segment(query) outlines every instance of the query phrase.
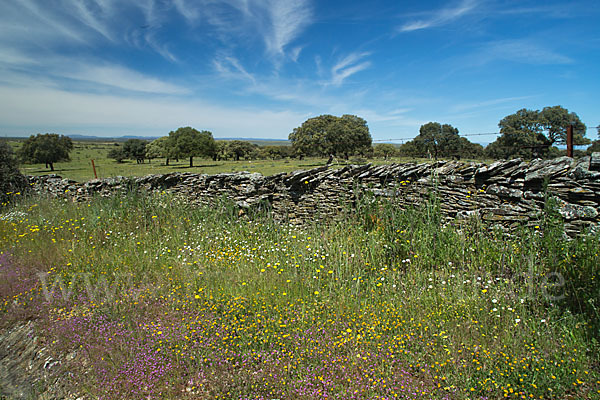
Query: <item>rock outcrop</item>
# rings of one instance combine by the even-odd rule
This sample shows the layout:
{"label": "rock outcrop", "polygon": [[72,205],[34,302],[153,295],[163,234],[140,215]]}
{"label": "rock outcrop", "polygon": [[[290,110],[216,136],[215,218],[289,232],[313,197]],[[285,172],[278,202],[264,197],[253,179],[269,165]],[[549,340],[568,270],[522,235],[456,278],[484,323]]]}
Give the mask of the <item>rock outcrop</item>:
{"label": "rock outcrop", "polygon": [[73,355],[67,355],[63,361],[54,358],[49,354],[42,340],[36,335],[33,321],[27,321],[0,332],[0,399],[37,399],[52,400],[83,399],[75,394],[69,392],[62,375],[56,372],[64,362],[68,363]]}

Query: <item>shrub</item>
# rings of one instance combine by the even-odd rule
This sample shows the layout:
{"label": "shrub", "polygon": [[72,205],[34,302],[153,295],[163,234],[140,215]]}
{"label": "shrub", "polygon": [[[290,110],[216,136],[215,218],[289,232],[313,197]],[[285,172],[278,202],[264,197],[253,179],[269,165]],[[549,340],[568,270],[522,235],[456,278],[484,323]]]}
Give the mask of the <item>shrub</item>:
{"label": "shrub", "polygon": [[16,192],[22,192],[27,186],[27,179],[21,173],[18,167],[18,162],[10,145],[4,141],[0,141],[0,200],[2,205],[5,205],[9,200],[12,194]]}

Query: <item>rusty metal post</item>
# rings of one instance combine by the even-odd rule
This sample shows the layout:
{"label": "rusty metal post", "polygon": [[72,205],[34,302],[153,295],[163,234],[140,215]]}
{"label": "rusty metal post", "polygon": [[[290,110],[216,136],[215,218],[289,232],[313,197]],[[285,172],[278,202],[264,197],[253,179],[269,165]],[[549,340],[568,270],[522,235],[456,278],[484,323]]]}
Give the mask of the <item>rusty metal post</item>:
{"label": "rusty metal post", "polygon": [[91,162],[95,178],[96,179],[97,179],[97,175],[94,161],[95,160],[91,159]]}
{"label": "rusty metal post", "polygon": [[569,125],[567,128],[567,157],[569,157],[573,158],[573,125]]}

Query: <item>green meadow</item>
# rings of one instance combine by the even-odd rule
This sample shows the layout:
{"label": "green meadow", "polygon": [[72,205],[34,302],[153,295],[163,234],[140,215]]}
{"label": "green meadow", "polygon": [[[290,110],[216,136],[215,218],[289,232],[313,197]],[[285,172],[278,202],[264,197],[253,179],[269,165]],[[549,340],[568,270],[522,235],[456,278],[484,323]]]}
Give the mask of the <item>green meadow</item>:
{"label": "green meadow", "polygon": [[[23,164],[21,169],[24,175],[43,175],[52,173],[81,182],[94,179],[92,164],[93,159],[96,169],[97,178],[105,178],[119,176],[144,176],[150,174],[158,174],[178,172],[186,172],[212,174],[246,171],[260,173],[266,176],[284,172],[289,172],[301,169],[309,169],[327,164],[327,158],[317,158],[266,160],[262,159],[233,161],[214,161],[210,159],[198,157],[194,158],[194,167],[189,168],[189,159],[169,160],[169,166],[165,166],[165,159],[159,158],[139,164],[131,160],[125,160],[121,163],[107,157],[108,152],[121,142],[112,141],[75,140],[73,149],[70,154],[71,161],[55,163],[55,171],[53,172],[43,164]],[[387,160],[379,159],[364,159],[352,158],[348,161],[341,159],[336,159],[333,166],[370,162],[374,164],[414,161],[414,159],[396,158]],[[16,151],[20,146],[21,141],[11,139],[10,143]],[[274,143],[270,142],[257,142],[258,145]],[[286,142],[273,142],[279,146]]]}
{"label": "green meadow", "polygon": [[275,222],[259,212],[241,217],[228,201],[217,201],[210,207],[195,207],[166,193],[152,196],[133,193],[81,203],[15,195],[12,205],[0,213],[0,322],[5,328],[25,320],[35,320],[37,333],[53,353],[75,355],[54,372],[78,394],[100,399],[583,399],[600,398],[598,327],[600,236],[591,234],[567,241],[552,203],[548,203],[541,225],[509,235],[488,229],[477,220],[444,224],[437,199],[405,212],[367,196],[341,220],[296,226]]}

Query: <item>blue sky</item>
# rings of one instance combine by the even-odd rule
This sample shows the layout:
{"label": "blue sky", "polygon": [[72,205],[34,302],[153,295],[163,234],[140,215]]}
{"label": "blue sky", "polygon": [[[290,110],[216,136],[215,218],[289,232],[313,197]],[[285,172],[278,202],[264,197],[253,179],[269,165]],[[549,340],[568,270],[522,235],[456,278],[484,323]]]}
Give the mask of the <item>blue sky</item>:
{"label": "blue sky", "polygon": [[[600,124],[600,0],[553,1],[509,0],[404,1],[392,0],[221,0],[3,0],[0,4],[0,136],[20,136],[48,132],[105,136],[137,135],[162,136],[183,125],[212,131],[215,137],[284,138],[307,118],[323,114],[355,114],[367,119],[374,140],[415,137],[421,124],[431,121],[453,124],[464,134],[496,132],[499,119],[520,109],[559,105],[577,113],[589,128]],[[485,143],[495,140],[493,136],[472,136],[473,141]],[[597,138],[596,129],[588,129],[588,138]]]}

